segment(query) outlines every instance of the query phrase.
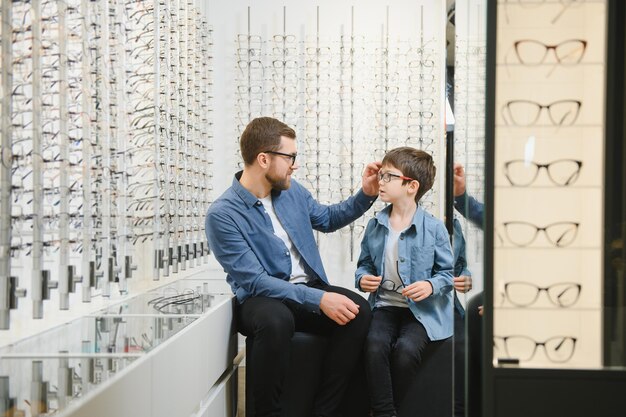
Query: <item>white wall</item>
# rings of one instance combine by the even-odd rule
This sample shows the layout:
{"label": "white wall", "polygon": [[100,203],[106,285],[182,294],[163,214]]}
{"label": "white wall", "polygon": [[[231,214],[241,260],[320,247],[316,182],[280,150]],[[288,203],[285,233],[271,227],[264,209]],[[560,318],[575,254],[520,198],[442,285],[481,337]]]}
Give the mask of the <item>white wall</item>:
{"label": "white wall", "polygon": [[[237,81],[236,48],[236,34],[261,35],[264,40],[283,33],[295,35],[298,43],[315,37],[317,29],[317,6],[319,6],[319,37],[337,43],[341,35],[363,36],[374,45],[382,46],[386,37],[392,42],[435,38],[435,49],[442,52],[437,56],[439,76],[437,81],[442,87],[445,56],[445,1],[393,1],[386,3],[369,0],[356,3],[342,0],[332,1],[303,2],[294,0],[253,2],[236,0],[231,2],[217,1],[207,1],[202,4],[213,30],[214,81],[213,90],[215,105],[213,115],[214,126],[215,170],[214,182],[215,198],[229,186],[238,162],[237,154],[237,123],[235,114],[236,100],[235,85]],[[334,284],[353,287],[353,275],[361,236],[353,236],[354,253],[351,260],[349,235],[336,233],[332,236],[319,238],[320,248],[328,275]],[[300,153],[304,145],[302,127],[298,120],[295,128],[300,139]],[[359,133],[364,137],[375,137],[378,133],[366,127]],[[436,156],[439,173],[443,172],[444,163],[443,152]],[[439,124],[443,123],[445,106],[439,105]],[[443,87],[437,90],[439,104],[443,103]],[[439,144],[444,144],[443,129],[437,139]],[[248,7],[250,7],[250,20],[248,29]],[[367,155],[363,158],[372,159],[372,155]],[[437,198],[442,198],[443,193],[438,193]]]}

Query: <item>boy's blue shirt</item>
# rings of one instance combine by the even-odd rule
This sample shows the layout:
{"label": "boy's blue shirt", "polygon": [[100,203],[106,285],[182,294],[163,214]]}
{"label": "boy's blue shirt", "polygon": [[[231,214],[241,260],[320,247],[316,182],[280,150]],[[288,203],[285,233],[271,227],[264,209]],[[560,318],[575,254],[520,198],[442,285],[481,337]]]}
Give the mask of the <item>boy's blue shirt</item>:
{"label": "boy's blue shirt", "polygon": [[[427,280],[433,285],[433,295],[419,302],[408,300],[409,307],[416,319],[423,324],[431,341],[445,339],[453,335],[453,254],[447,230],[442,222],[418,207],[409,228],[402,232],[398,241],[398,270],[405,287],[416,281]],[[385,247],[389,230],[389,215],[393,206],[389,205],[368,222],[361,245],[361,251],[355,275],[355,286],[360,289],[360,280],[363,275],[383,276]],[[376,293],[371,293],[369,297],[370,304],[373,308],[376,300]]]}

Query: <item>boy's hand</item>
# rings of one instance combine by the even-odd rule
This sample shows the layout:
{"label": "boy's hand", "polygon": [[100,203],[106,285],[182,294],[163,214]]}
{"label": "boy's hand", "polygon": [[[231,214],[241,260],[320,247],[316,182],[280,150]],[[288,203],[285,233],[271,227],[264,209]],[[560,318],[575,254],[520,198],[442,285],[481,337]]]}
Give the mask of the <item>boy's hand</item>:
{"label": "boy's hand", "polygon": [[362,291],[367,292],[375,292],[378,288],[382,280],[382,276],[363,275],[360,280],[359,284]]}
{"label": "boy's hand", "polygon": [[339,325],[344,325],[346,324],[356,317],[359,311],[359,306],[347,297],[341,294],[330,292],[325,292],[320,301],[320,310],[328,317]]}
{"label": "boy's hand", "polygon": [[428,281],[419,281],[414,283],[413,283],[403,289],[402,294],[403,296],[407,297],[416,302],[422,301],[428,297],[433,293],[433,289],[432,284]]}
{"label": "boy's hand", "polygon": [[368,164],[365,168],[362,175],[362,189],[364,193],[368,196],[373,197],[378,196],[379,188],[378,172],[382,166],[381,162],[377,161]]}
{"label": "boy's hand", "polygon": [[466,293],[470,291],[472,288],[472,280],[470,276],[466,276],[462,275],[464,276],[455,277],[453,278],[454,282],[454,286],[455,290],[462,293]]}

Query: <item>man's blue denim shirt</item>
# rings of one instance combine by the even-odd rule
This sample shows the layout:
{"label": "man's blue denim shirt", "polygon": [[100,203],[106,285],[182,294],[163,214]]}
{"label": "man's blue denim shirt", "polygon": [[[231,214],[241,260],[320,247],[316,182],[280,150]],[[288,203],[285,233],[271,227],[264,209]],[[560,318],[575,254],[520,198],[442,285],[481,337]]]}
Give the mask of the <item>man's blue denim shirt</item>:
{"label": "man's blue denim shirt", "polygon": [[[408,300],[409,307],[416,319],[423,324],[431,341],[444,339],[453,335],[453,254],[445,224],[418,207],[410,227],[401,233],[398,243],[398,271],[405,286],[418,281],[427,280],[433,285],[433,295],[419,302]],[[390,204],[368,223],[361,245],[361,251],[355,276],[355,285],[360,289],[360,280],[363,275],[383,276],[384,270],[385,247],[389,229],[389,215],[392,206]],[[371,293],[369,298],[370,304],[374,305],[376,293]]]}
{"label": "man's blue denim shirt", "polygon": [[[319,312],[319,304],[324,291],[289,282],[292,266],[289,252],[282,240],[275,235],[271,221],[259,199],[240,184],[241,171],[235,175],[231,187],[209,207],[205,221],[205,230],[211,250],[227,274],[227,280],[240,303],[252,296],[264,296],[282,300],[289,300],[303,305],[311,311]],[[369,209],[376,198],[365,195],[362,190],[341,203],[327,206],[318,203],[304,187],[292,178],[289,190],[271,192],[273,204],[277,216],[302,258],[306,272],[313,279],[328,281],[314,236],[313,229],[323,232],[332,232],[347,225],[364,214]]]}
{"label": "man's blue denim shirt", "polygon": [[454,198],[454,205],[458,212],[471,221],[482,230],[484,230],[484,204],[477,201],[474,197],[470,196],[466,193]]}

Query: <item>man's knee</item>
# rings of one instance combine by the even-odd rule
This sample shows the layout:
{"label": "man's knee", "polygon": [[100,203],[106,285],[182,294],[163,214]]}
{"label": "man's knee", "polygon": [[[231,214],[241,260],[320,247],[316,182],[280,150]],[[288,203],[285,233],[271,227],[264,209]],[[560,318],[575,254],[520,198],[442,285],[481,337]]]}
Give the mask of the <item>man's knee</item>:
{"label": "man's knee", "polygon": [[276,311],[276,314],[270,315],[266,315],[260,323],[255,332],[255,337],[263,336],[265,338],[270,339],[274,339],[278,341],[290,341],[295,331],[295,325],[293,316],[287,308],[286,311]]}
{"label": "man's knee", "polygon": [[371,320],[372,314],[370,305],[368,301],[360,295],[352,291],[347,290],[345,294],[348,298],[350,298],[353,302],[359,306],[359,312],[356,318],[365,323],[368,327]]}
{"label": "man's knee", "polygon": [[289,341],[293,335],[295,330],[295,324],[293,314],[289,308],[281,302],[277,300],[262,303],[257,306],[262,308],[243,309],[239,312],[250,316],[242,319],[251,324],[250,335],[256,338],[262,337],[267,340],[274,340],[279,343]]}

